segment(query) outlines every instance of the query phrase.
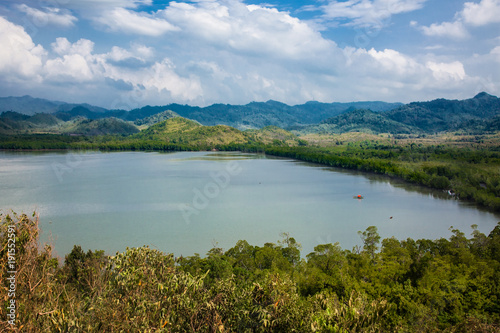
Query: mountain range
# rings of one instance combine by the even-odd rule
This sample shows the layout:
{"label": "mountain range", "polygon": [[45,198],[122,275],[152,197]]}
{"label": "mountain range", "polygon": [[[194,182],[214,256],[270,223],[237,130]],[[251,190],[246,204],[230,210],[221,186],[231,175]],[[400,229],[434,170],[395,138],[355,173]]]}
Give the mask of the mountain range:
{"label": "mountain range", "polygon": [[482,92],[472,98],[463,100],[452,100],[440,99],[424,102],[413,102],[408,104],[377,102],[328,103],[312,102],[291,106],[276,101],[254,102],[244,105],[216,104],[204,107],[175,104],[160,106],[146,106],[129,111],[123,110],[110,110],[86,104],[73,104],[36,98],[29,96],[0,98],[0,133],[7,134],[26,132],[75,133],[88,135],[97,134],[132,134],[164,120],[179,116],[196,121],[203,125],[226,125],[242,130],[263,128],[267,126],[275,126],[303,134],[308,133],[339,133],[348,132],[395,133],[435,133],[449,131],[483,132],[484,131],[500,131],[500,98]]}

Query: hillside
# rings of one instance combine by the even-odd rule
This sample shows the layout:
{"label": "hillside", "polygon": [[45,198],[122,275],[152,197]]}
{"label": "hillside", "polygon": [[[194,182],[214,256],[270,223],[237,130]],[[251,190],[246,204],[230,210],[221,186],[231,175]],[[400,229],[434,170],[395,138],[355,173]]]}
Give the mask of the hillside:
{"label": "hillside", "polygon": [[385,113],[389,119],[414,127],[426,132],[437,132],[461,130],[467,130],[470,120],[488,120],[500,114],[500,99],[483,92],[470,99],[462,100],[452,100],[438,99],[427,102],[414,102]]}
{"label": "hillside", "polygon": [[266,144],[270,144],[279,146],[283,145],[288,146],[307,145],[307,141],[302,140],[297,136],[291,132],[285,130],[275,126],[267,126],[257,130],[253,129],[244,131],[246,132],[244,133],[251,137],[254,141],[259,142]]}
{"label": "hillside", "polygon": [[242,132],[234,128],[224,125],[208,126],[204,126],[194,121],[179,117],[175,117],[163,121],[147,128],[134,136],[134,138],[145,140],[161,141],[174,144],[181,144],[200,147],[201,146],[214,147],[220,145],[226,145],[234,143],[243,143],[248,141],[247,136]]}
{"label": "hillside", "polygon": [[308,126],[298,131],[299,133],[332,134],[337,134],[349,132],[361,132],[377,134],[380,133],[406,133],[418,132],[418,129],[390,119],[382,113],[376,113],[372,111],[364,109],[355,109],[341,115],[324,120],[320,124]]}
{"label": "hillside", "polygon": [[129,135],[139,132],[138,128],[132,124],[116,118],[88,119],[84,117],[74,117],[64,120],[55,116],[57,113],[52,114],[40,113],[30,116],[11,111],[0,114],[0,134],[8,135],[19,134],[49,133],[58,134],[102,135],[110,134]]}
{"label": "hillside", "polygon": [[42,132],[49,133],[55,133],[59,131],[59,125],[64,122],[50,114],[41,113],[31,116],[9,111],[0,114],[0,134],[4,134],[11,135],[9,134],[30,133]]}
{"label": "hillside", "polygon": [[65,133],[88,135],[92,136],[97,135],[106,135],[110,134],[115,135],[130,135],[139,132],[139,129],[135,126],[131,124],[120,119],[114,118],[105,118],[103,119],[92,120],[86,119],[79,119],[75,121],[73,125],[64,130]]}
{"label": "hillside", "polygon": [[148,127],[165,120],[176,117],[180,117],[178,114],[170,110],[166,110],[166,111],[161,112],[148,117],[142,119],[138,119],[134,121],[134,124],[138,126],[143,126]]}
{"label": "hillside", "polygon": [[439,99],[427,102],[415,102],[401,106],[393,110],[384,112],[376,112],[364,109],[352,109],[337,116],[325,120],[316,125],[295,128],[295,133],[306,134],[336,134],[352,132],[406,134],[435,133],[457,131],[468,133],[475,133],[494,132],[499,130],[500,104],[500,99],[485,93],[480,93],[471,99],[463,100],[451,100]]}

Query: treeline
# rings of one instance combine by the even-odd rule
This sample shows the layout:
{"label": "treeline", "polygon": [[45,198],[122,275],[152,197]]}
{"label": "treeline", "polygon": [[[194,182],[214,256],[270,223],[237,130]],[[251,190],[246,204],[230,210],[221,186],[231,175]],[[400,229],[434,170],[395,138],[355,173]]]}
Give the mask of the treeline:
{"label": "treeline", "polygon": [[[497,332],[500,328],[500,223],[487,236],[473,227],[471,237],[451,227],[451,238],[434,240],[399,240],[392,238],[382,240],[373,226],[360,233],[361,245],[351,251],[340,248],[338,244],[318,244],[312,252],[301,258],[300,246],[293,237],[284,233],[281,241],[257,246],[241,241],[227,251],[214,247],[203,258],[198,255],[178,258],[146,247],[129,249],[114,256],[107,256],[101,251],[83,251],[78,245],[66,256],[62,265],[52,257],[49,245],[41,248],[38,243],[38,218],[13,214],[1,216],[0,243],[1,280],[3,284],[0,314],[0,330],[36,332],[342,332]],[[5,292],[11,287],[7,267],[9,238],[13,233],[15,238],[15,298]],[[10,299],[15,299],[15,311],[8,310]],[[10,323],[7,314],[15,313],[15,321]]]}
{"label": "treeline", "polygon": [[263,152],[265,146],[257,141],[249,139],[247,143],[211,144],[202,143],[192,144],[187,140],[180,142],[167,142],[163,140],[147,139],[139,139],[134,137],[117,135],[85,136],[81,135],[76,136],[52,134],[30,134],[28,135],[18,135],[0,136],[0,149],[11,150],[48,150],[52,149],[71,150],[90,150],[113,151],[208,151],[212,150],[235,151],[239,150],[242,151]]}

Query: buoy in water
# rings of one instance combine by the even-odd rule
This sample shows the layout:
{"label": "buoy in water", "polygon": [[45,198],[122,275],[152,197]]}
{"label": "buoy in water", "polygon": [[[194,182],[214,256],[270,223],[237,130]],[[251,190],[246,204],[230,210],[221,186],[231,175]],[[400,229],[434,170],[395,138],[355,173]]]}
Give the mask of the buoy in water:
{"label": "buoy in water", "polygon": [[363,196],[359,194],[359,195],[353,197],[353,198],[358,199],[363,199]]}
{"label": "buoy in water", "polygon": [[359,193],[357,196],[358,199],[361,199],[362,197]]}

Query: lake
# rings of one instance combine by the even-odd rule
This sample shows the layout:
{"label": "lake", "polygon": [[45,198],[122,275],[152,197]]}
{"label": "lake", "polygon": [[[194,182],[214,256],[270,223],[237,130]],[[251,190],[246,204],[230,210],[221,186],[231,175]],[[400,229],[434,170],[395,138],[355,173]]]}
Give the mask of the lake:
{"label": "lake", "polygon": [[[104,250],[109,254],[129,248],[146,245],[177,256],[198,253],[203,255],[215,245],[227,250],[242,238],[254,245],[262,246],[266,242],[278,242],[281,232],[287,232],[303,245],[302,257],[311,252],[319,244],[339,242],[343,248],[350,249],[362,243],[357,233],[372,225],[377,227],[382,237],[438,239],[452,235],[449,229],[451,225],[470,235],[470,225],[477,224],[479,230],[487,234],[495,227],[500,216],[450,198],[446,193],[426,189],[381,176],[331,168],[288,159],[274,158],[259,154],[200,152],[159,153],[154,152],[0,152],[0,207],[4,214],[12,210],[29,214],[36,210],[39,214],[43,241],[51,240],[58,255],[62,257],[71,251],[74,244],[80,244],[83,249]],[[354,199],[359,193],[363,196],[362,200]]]}

